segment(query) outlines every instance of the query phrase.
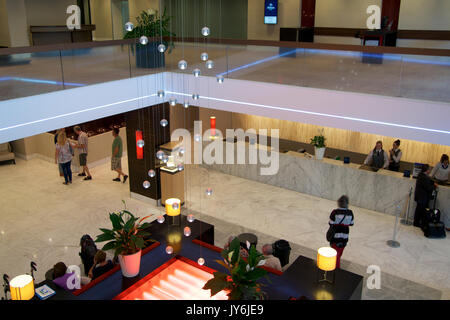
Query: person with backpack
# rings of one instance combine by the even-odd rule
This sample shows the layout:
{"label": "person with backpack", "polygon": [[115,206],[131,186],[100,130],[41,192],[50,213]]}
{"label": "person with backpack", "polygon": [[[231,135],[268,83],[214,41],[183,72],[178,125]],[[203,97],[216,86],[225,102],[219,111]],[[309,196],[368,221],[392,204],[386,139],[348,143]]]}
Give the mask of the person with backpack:
{"label": "person with backpack", "polygon": [[327,239],[330,243],[330,246],[337,251],[337,255],[336,268],[340,268],[340,260],[344,250],[348,242],[349,236],[349,226],[354,226],[354,216],[352,210],[348,209],[349,199],[347,195],[342,195],[337,201],[338,208],[333,210],[330,215],[329,225],[329,229],[327,233]]}
{"label": "person with backpack", "polygon": [[88,276],[88,274],[90,270],[94,264],[94,258],[98,250],[93,239],[88,235],[87,234],[82,236],[80,240],[80,244],[81,250],[79,254],[81,258],[84,268],[85,275]]}
{"label": "person with backpack", "polygon": [[437,186],[437,184],[433,182],[429,176],[431,170],[428,164],[423,164],[420,172],[417,178],[414,196],[414,200],[416,201],[416,208],[414,216],[414,221],[413,225],[416,227],[423,228],[426,221],[425,216],[426,212],[426,208],[428,208],[429,203],[432,198],[432,194]]}

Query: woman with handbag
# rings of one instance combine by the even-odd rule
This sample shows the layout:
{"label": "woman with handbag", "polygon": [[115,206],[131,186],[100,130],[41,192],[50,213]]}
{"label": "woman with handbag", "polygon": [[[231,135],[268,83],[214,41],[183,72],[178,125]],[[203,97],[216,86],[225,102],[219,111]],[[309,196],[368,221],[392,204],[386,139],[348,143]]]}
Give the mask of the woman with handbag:
{"label": "woman with handbag", "polygon": [[327,240],[330,242],[330,246],[337,251],[337,257],[336,268],[340,268],[340,259],[342,255],[344,249],[347,244],[349,236],[349,226],[354,226],[354,216],[352,210],[348,209],[349,199],[345,194],[337,200],[338,208],[333,210],[330,216],[329,227],[327,234]]}

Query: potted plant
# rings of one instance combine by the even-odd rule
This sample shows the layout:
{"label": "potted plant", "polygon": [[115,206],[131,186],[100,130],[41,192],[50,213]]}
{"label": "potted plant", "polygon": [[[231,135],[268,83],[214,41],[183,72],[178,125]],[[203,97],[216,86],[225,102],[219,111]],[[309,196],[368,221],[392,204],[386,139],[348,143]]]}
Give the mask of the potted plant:
{"label": "potted plant", "polygon": [[310,144],[314,146],[315,150],[315,158],[319,160],[323,159],[326,147],[325,142],[326,139],[323,134],[324,129],[320,129],[322,130],[319,130],[319,134],[315,136],[311,140]]}
{"label": "potted plant", "polygon": [[[136,66],[142,68],[157,68],[165,66],[165,57],[164,52],[162,53],[158,51],[158,46],[161,44],[161,38],[176,35],[170,31],[169,26],[171,18],[166,13],[166,9],[164,9],[163,15],[160,17],[157,10],[149,9],[143,12],[136,18],[137,24],[133,30],[129,31],[124,35],[124,39],[140,38],[142,36],[146,36],[149,42],[144,45],[138,42],[132,50],[136,57]],[[172,41],[168,42],[164,40],[162,42],[166,46],[166,50],[170,53],[174,45]]]}
{"label": "potted plant", "polygon": [[256,250],[254,245],[250,246],[247,242],[247,247],[249,251],[248,257],[244,259],[241,255],[240,250],[241,250],[239,241],[236,237],[230,244],[228,249],[224,249],[221,253],[223,260],[215,260],[227,269],[228,273],[214,272],[214,277],[204,285],[203,290],[211,289],[211,297],[223,290],[228,291],[228,296],[230,300],[256,300],[263,299],[265,294],[261,289],[262,284],[257,282],[261,277],[266,276],[267,271],[259,267],[265,264],[264,256]]}
{"label": "potted plant", "polygon": [[141,223],[146,219],[151,216],[147,216],[141,219],[139,217],[135,217],[132,213],[126,210],[121,211],[116,213],[115,212],[108,214],[112,224],[112,229],[99,228],[103,234],[98,235],[95,242],[100,242],[109,241],[103,246],[102,250],[114,250],[114,256],[119,258],[122,274],[126,277],[133,277],[139,274],[141,255],[141,251],[150,240],[148,238],[151,234],[143,230],[149,227],[150,223]]}

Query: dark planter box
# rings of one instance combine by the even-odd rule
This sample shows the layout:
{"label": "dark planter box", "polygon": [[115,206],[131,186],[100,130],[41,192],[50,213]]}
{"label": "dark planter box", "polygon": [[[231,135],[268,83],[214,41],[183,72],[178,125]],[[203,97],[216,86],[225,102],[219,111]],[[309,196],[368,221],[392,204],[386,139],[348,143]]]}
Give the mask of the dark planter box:
{"label": "dark planter box", "polygon": [[165,53],[160,53],[157,49],[159,43],[155,42],[150,42],[146,45],[136,44],[135,49],[136,63],[136,67],[141,68],[160,68],[165,66]]}

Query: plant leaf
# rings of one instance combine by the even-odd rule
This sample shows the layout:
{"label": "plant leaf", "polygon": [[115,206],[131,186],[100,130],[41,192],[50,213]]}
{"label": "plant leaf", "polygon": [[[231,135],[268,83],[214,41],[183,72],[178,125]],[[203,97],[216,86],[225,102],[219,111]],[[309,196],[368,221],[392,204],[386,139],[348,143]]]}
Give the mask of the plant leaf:
{"label": "plant leaf", "polygon": [[213,278],[206,282],[206,283],[203,288],[205,290],[211,289],[211,296],[215,295],[219,292],[223,290],[227,287],[227,275],[223,273],[218,272],[214,272],[214,278]]}

